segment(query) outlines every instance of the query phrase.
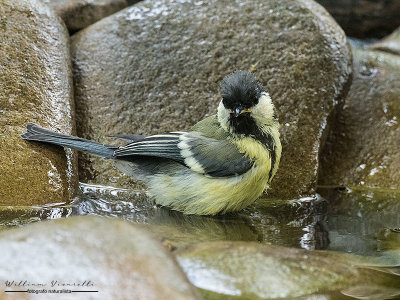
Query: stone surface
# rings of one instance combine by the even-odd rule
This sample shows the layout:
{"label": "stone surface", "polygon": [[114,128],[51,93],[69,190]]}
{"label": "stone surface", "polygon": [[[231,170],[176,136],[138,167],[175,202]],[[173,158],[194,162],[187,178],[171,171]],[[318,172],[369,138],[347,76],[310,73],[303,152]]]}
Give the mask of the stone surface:
{"label": "stone surface", "polygon": [[198,244],[176,252],[179,263],[186,273],[190,281],[196,286],[204,290],[209,299],[226,299],[221,296],[229,296],[233,299],[269,299],[298,297],[318,293],[331,294],[332,299],[340,299],[340,291],[347,288],[355,288],[368,282],[369,287],[373,285],[382,291],[400,292],[398,285],[400,281],[397,276],[362,267],[375,260],[373,259],[332,252],[316,251],[309,251],[270,245],[261,245],[257,243],[243,242],[213,242]]}
{"label": "stone surface", "polygon": [[143,0],[127,0],[128,5],[132,5],[137,3]]}
{"label": "stone surface", "polygon": [[319,179],[319,183],[323,185],[362,185],[373,187],[400,188],[400,153],[399,149],[400,141],[400,57],[395,55],[377,51],[364,50],[353,48],[355,73],[351,89],[347,97],[342,111],[338,114],[338,118],[328,139],[323,153],[321,157],[321,167]]}
{"label": "stone surface", "polygon": [[[384,251],[400,249],[400,247],[388,242],[388,237],[392,231],[392,237],[400,226],[400,221],[398,212],[400,211],[400,190],[357,187],[350,189],[343,189],[320,188],[317,192],[331,203],[322,219],[322,223],[329,241],[329,245],[326,249],[336,251],[361,255],[381,256]],[[400,260],[400,251],[398,257]]]}
{"label": "stone surface", "polygon": [[27,122],[34,122],[46,127],[69,134],[74,133],[73,104],[73,97],[68,33],[65,27],[52,10],[39,1],[2,1],[0,5],[0,149],[0,205],[36,205],[50,203],[67,202],[77,189],[77,183],[76,158],[71,151],[65,151],[57,147],[50,147],[26,142],[19,136],[24,132]]}
{"label": "stone surface", "polygon": [[[144,1],[117,13],[74,35],[72,41],[76,103],[79,135],[102,142],[111,142],[106,136],[124,133],[153,134],[176,130],[187,130],[198,121],[211,114],[215,114],[220,97],[219,83],[224,76],[237,69],[252,69],[260,80],[268,89],[277,108],[282,128],[283,155],[278,173],[272,184],[270,196],[284,198],[294,198],[314,192],[317,176],[319,150],[330,113],[346,93],[351,71],[351,57],[344,33],[323,8],[312,1],[241,1],[232,6],[220,1],[158,1]],[[126,185],[129,181],[108,163],[96,158],[85,159],[81,169],[82,180],[105,184]]]}
{"label": "stone surface", "polygon": [[[31,284],[39,283],[46,284],[40,289],[98,290],[98,293],[74,293],[73,299],[199,299],[196,289],[190,284],[172,256],[153,235],[144,229],[116,219],[85,216],[87,217],[74,217],[52,221],[48,221],[0,233],[0,247],[2,248],[0,278],[3,283],[5,280],[17,282],[26,280],[28,285],[22,288],[29,289],[36,289]],[[58,294],[56,299],[71,299],[71,294]],[[38,299],[36,294],[21,294],[26,295],[26,299]],[[5,293],[0,293],[0,299],[9,299]],[[21,290],[21,287],[11,286],[10,290]],[[57,281],[57,285],[51,289],[51,281]],[[86,285],[78,286],[86,281]]]}
{"label": "stone surface", "polygon": [[391,34],[387,37],[380,41],[371,45],[370,48],[372,49],[379,50],[387,52],[398,55],[400,55],[400,28],[396,30]]}
{"label": "stone surface", "polygon": [[342,27],[347,35],[360,38],[373,37],[381,38],[389,34],[399,26],[400,26],[400,1],[396,0],[329,0],[318,0],[316,1],[323,5]]}
{"label": "stone surface", "polygon": [[86,27],[96,22],[101,19],[110,15],[126,7],[128,4],[126,0],[42,0],[48,5],[53,8],[56,12],[64,21],[67,27],[71,31],[76,31]]}

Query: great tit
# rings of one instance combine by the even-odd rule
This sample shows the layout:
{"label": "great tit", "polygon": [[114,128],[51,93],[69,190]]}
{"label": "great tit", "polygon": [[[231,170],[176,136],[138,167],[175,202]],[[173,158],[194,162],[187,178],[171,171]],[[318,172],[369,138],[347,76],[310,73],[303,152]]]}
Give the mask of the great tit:
{"label": "great tit", "polygon": [[130,142],[124,146],[117,147],[102,144],[81,138],[54,132],[30,123],[27,127],[27,132],[21,136],[26,140],[44,142],[75,149],[113,160],[118,168],[135,179],[145,182],[156,203],[187,214],[210,215],[238,211],[253,203],[268,187],[277,170],[281,155],[281,145],[279,137],[279,124],[274,106],[269,95],[259,82],[250,72],[237,71],[222,79],[222,98],[219,104],[217,114],[206,118],[194,125],[189,132],[174,132],[149,136],[127,135],[117,136]]}

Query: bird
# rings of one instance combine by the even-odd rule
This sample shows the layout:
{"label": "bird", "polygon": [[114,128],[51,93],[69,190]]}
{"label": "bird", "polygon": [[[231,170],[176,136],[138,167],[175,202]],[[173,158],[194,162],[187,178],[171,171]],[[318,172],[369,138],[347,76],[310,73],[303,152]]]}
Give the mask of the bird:
{"label": "bird", "polygon": [[129,142],[119,147],[99,143],[82,138],[55,132],[31,123],[27,123],[27,131],[20,136],[27,141],[43,142],[71,148],[112,160],[119,170],[137,180],[142,181],[146,184],[149,194],[153,196],[156,204],[187,214],[204,215],[214,215],[240,211],[255,202],[269,187],[278,169],[282,150],[279,131],[280,126],[274,105],[269,94],[255,76],[250,72],[238,70],[224,77],[220,85],[222,92],[216,114],[205,118],[196,124],[187,132],[177,131],[147,136],[129,134],[114,136]]}

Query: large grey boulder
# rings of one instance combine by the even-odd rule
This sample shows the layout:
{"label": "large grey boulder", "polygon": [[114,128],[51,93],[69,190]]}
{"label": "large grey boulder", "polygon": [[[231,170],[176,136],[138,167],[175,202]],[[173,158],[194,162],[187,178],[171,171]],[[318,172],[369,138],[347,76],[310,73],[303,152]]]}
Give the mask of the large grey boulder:
{"label": "large grey boulder", "polygon": [[320,4],[324,6],[340,25],[349,36],[361,38],[370,37],[382,37],[390,33],[400,25],[400,1],[396,0],[325,0],[317,0]]}
{"label": "large grey boulder", "polygon": [[[373,264],[378,268],[376,264],[380,264],[378,259],[362,257],[335,252],[313,251],[247,242],[210,242],[194,245],[176,252],[178,261],[192,283],[202,290],[207,299],[274,299],[304,297],[299,299],[330,299],[327,294],[334,299],[341,299],[344,295],[362,294],[363,298],[356,299],[383,299],[389,296],[400,295],[399,279],[384,272],[372,270],[368,267]],[[378,291],[381,297],[373,297]]]}
{"label": "large grey boulder", "polygon": [[0,205],[16,205],[20,206],[67,202],[77,189],[77,183],[76,158],[71,151],[65,151],[60,148],[45,146],[27,142],[21,139],[20,135],[25,131],[25,127],[28,122],[36,122],[43,126],[69,134],[74,133],[73,104],[73,97],[68,33],[62,22],[50,8],[38,1],[26,1],[22,0],[12,1],[5,0],[0,2],[0,175]]}
{"label": "large grey boulder", "polygon": [[361,185],[370,187],[393,188],[400,188],[400,153],[399,149],[400,141],[400,57],[389,53],[353,48],[354,58],[354,80],[344,106],[328,139],[322,156],[319,182],[323,185]]}
{"label": "large grey boulder", "polygon": [[375,43],[370,46],[371,49],[379,50],[387,52],[398,55],[400,55],[400,27],[397,29],[392,33],[391,34],[380,41]]}
{"label": "large grey boulder", "polygon": [[128,6],[127,0],[95,0],[97,1],[89,0],[41,0],[44,2],[55,10],[57,14],[61,17],[70,31],[76,31],[86,27],[105,17],[106,17]]}
{"label": "large grey boulder", "polygon": [[[351,56],[343,31],[322,7],[310,0],[263,1],[249,0],[228,4],[222,1],[164,1],[144,1],[104,19],[72,36],[72,49],[79,135],[103,142],[111,142],[106,136],[124,133],[153,134],[176,130],[187,130],[195,123],[207,116],[215,113],[220,97],[219,83],[224,76],[237,69],[252,69],[263,84],[267,87],[276,106],[282,127],[283,154],[279,170],[270,190],[271,197],[292,198],[313,193],[316,185],[319,153],[330,114],[346,93],[351,71]],[[83,159],[80,171],[83,181],[124,186],[131,185],[128,179],[112,168],[110,163],[96,158]]]}
{"label": "large grey boulder", "polygon": [[[0,276],[1,281],[15,282],[7,290],[38,289],[57,290],[74,290],[79,292],[52,295],[58,299],[122,299],[128,300],[141,299],[199,299],[196,289],[190,284],[172,256],[153,235],[146,230],[117,219],[84,216],[43,222],[12,230],[0,232],[1,263]],[[38,295],[28,293],[24,299],[37,299]],[[0,299],[7,299],[5,293],[0,293]],[[18,286],[19,281],[26,281],[26,285]],[[38,288],[34,283],[41,283],[45,286]],[[80,292],[82,290],[99,292]]]}

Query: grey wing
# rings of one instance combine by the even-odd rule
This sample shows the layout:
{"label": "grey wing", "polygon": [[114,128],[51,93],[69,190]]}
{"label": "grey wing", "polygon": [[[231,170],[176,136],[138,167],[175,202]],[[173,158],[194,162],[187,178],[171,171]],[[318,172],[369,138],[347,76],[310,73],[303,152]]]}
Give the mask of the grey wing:
{"label": "grey wing", "polygon": [[214,177],[227,177],[242,174],[246,172],[252,167],[253,163],[249,158],[240,153],[237,147],[227,140],[218,140],[211,138],[205,137],[199,132],[172,132],[167,134],[150,136],[140,141],[131,143],[125,146],[120,147],[114,152],[114,157],[122,159],[137,156],[145,156],[156,157],[174,160],[185,165],[192,170],[196,172]]}
{"label": "grey wing", "polygon": [[130,134],[125,134],[123,135],[119,135],[111,136],[109,137],[116,138],[122,140],[124,140],[130,142],[135,142],[143,140],[146,136],[142,135]]}

